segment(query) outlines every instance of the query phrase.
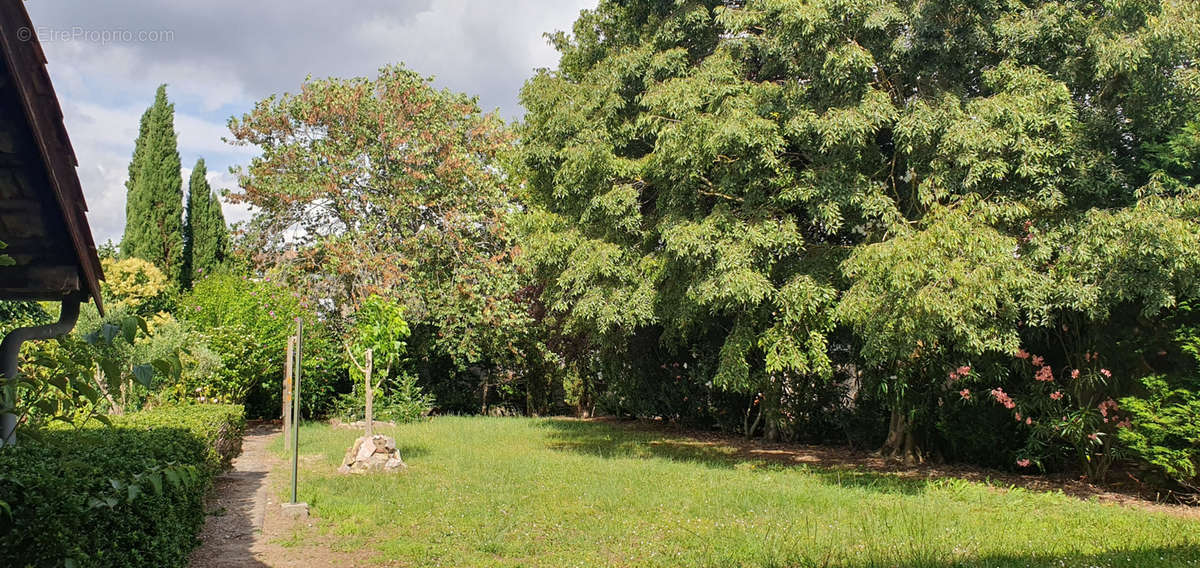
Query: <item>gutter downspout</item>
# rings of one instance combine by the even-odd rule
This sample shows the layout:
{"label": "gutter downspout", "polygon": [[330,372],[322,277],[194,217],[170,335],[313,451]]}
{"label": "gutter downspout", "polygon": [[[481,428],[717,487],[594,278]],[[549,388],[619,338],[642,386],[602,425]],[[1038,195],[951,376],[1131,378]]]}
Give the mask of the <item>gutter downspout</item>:
{"label": "gutter downspout", "polygon": [[[0,343],[0,369],[6,382],[12,381],[18,375],[18,359],[20,347],[24,342],[32,340],[46,340],[66,334],[74,328],[80,312],[81,299],[79,295],[72,295],[63,299],[60,318],[57,322],[51,324],[19,328],[10,331]],[[0,414],[0,447],[16,444],[15,430],[17,425],[17,415],[10,411]],[[3,388],[3,400],[4,406],[11,409],[16,407],[16,384],[5,384]]]}

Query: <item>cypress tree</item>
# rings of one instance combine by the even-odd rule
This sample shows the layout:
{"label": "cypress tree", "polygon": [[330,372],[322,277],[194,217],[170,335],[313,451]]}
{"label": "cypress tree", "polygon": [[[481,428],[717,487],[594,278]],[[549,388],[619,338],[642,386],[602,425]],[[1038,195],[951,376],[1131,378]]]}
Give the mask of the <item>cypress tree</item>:
{"label": "cypress tree", "polygon": [[207,234],[206,242],[211,243],[212,257],[211,263],[202,266],[206,275],[223,263],[227,257],[229,244],[229,236],[219,196],[216,192],[209,192],[209,205],[207,209],[210,230]]}
{"label": "cypress tree", "polygon": [[228,239],[227,232],[219,199],[212,191],[206,179],[207,169],[204,161],[201,157],[197,162],[190,176],[187,209],[187,222],[184,229],[185,261],[185,284],[190,286],[193,281],[202,275],[209,274],[223,262]]}
{"label": "cypress tree", "polygon": [[182,222],[183,205],[182,184],[176,134],[174,128],[174,105],[168,102],[164,84],[158,88],[154,102],[144,115],[130,168],[128,187],[126,227],[121,249],[124,255],[148,260],[162,269],[172,281],[181,282],[183,274],[183,245]]}
{"label": "cypress tree", "polygon": [[120,245],[120,254],[124,257],[133,256],[132,245],[134,241],[131,237],[131,221],[143,208],[141,195],[135,192],[136,181],[140,168],[145,145],[144,141],[148,139],[149,124],[153,106],[145,110],[139,121],[139,134],[136,140],[134,149],[128,169],[128,177],[125,183],[127,190],[126,215],[126,227]]}

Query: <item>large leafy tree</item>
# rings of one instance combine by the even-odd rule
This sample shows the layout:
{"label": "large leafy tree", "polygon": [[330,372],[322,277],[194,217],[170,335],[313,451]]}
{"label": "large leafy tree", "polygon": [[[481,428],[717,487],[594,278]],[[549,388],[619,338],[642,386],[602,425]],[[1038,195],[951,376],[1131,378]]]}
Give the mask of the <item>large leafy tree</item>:
{"label": "large leafy tree", "polygon": [[176,133],[174,127],[174,105],[168,101],[165,84],[158,87],[153,103],[142,116],[139,132],[130,166],[127,184],[126,225],[121,245],[122,256],[140,258],[154,263],[174,282],[181,282],[183,275],[183,193]]}
{"label": "large leafy tree", "polygon": [[941,364],[1015,352],[1025,329],[1058,330],[1065,324],[1101,319],[1126,302],[1150,316],[1196,290],[1187,261],[1156,262],[1174,254],[1197,255],[1193,200],[1200,85],[1197,3],[1176,1],[1065,2],[828,0],[662,1],[606,2],[580,16],[571,35],[552,36],[563,57],[557,70],[540,72],[522,91],[527,113],[521,158],[535,205],[526,247],[544,285],[546,305],[570,328],[599,342],[618,346],[639,329],[662,325],[666,340],[719,336],[719,360],[711,377],[718,386],[766,393],[768,406],[799,377],[830,373],[826,333],[839,320],[861,338],[861,361],[894,410],[889,445],[903,457],[916,457],[910,391],[946,381]]}
{"label": "large leafy tree", "polygon": [[[260,268],[279,266],[297,277],[311,296],[332,301],[332,316],[345,317],[373,293],[401,302],[414,329],[414,349],[451,359],[459,368],[483,371],[484,362],[513,357],[525,328],[526,310],[515,295],[519,286],[506,219],[515,206],[506,193],[506,180],[497,161],[498,153],[509,146],[511,137],[496,113],[483,114],[472,97],[430,87],[429,80],[399,65],[381,69],[376,78],[308,80],[298,94],[272,97],[258,103],[252,112],[229,122],[235,143],[257,145],[263,153],[238,173],[241,189],[230,198],[256,207],[243,244]],[[418,328],[430,330],[418,339]]]}
{"label": "large leafy tree", "polygon": [[228,233],[219,198],[212,190],[207,180],[207,169],[204,161],[201,157],[197,162],[190,177],[184,229],[184,284],[190,286],[193,281],[207,274],[211,274],[222,265],[226,257],[228,245]]}

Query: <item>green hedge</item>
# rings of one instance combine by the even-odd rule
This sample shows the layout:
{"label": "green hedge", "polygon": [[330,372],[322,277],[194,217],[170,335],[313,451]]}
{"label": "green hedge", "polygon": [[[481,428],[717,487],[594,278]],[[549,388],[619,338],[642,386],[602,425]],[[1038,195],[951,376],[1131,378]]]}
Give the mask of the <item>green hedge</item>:
{"label": "green hedge", "polygon": [[59,566],[150,567],[186,566],[204,519],[203,499],[214,478],[238,452],[245,421],[242,407],[227,405],[200,405],[164,408],[113,418],[113,427],[97,426],[78,430],[54,429],[37,433],[37,440],[27,434],[19,446],[0,448],[0,552],[0,566],[25,567]]}

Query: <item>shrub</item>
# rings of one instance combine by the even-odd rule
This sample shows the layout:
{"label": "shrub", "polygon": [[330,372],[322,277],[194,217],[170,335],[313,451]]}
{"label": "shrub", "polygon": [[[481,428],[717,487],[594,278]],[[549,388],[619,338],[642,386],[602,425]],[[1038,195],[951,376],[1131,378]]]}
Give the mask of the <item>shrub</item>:
{"label": "shrub", "polygon": [[208,344],[222,359],[225,366],[204,385],[204,397],[245,404],[248,416],[277,417],[280,413],[283,372],[287,338],[295,332],[296,318],[303,318],[305,323],[303,357],[302,401],[308,414],[326,405],[333,394],[331,384],[344,376],[344,364],[340,359],[332,366],[329,358],[338,358],[338,348],[330,339],[327,326],[317,320],[300,294],[269,278],[255,279],[224,274],[217,274],[197,282],[192,292],[181,299],[178,317],[192,322],[208,339]]}
{"label": "shrub", "polygon": [[1200,420],[1200,390],[1193,384],[1173,385],[1163,376],[1150,376],[1141,380],[1147,393],[1144,397],[1124,397],[1119,403],[1131,415],[1131,427],[1118,432],[1120,441],[1135,459],[1151,471],[1154,477],[1167,478],[1149,480],[1193,495],[1191,499],[1196,500],[1200,491]]}
{"label": "shrub", "polygon": [[203,498],[214,477],[238,452],[244,421],[242,407],[223,405],[198,405],[182,407],[170,407],[113,418],[113,427],[59,428],[36,432],[36,440],[28,435],[21,445],[0,448],[0,565],[16,567],[65,566],[145,567],[185,566],[204,518]]}
{"label": "shrub", "polygon": [[102,285],[105,296],[109,305],[123,307],[142,313],[149,313],[162,308],[168,294],[169,285],[165,274],[152,263],[138,258],[129,258],[121,260],[107,259],[101,262],[106,277]]}

